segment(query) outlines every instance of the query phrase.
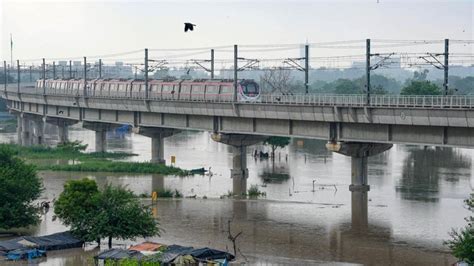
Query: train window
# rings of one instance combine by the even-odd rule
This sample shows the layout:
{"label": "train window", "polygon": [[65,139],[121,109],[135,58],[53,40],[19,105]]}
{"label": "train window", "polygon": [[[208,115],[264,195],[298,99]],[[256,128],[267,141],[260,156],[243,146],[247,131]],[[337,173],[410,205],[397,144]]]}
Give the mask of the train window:
{"label": "train window", "polygon": [[192,87],[193,93],[197,93],[202,94],[204,93],[204,87],[201,85],[192,85]]}
{"label": "train window", "polygon": [[254,94],[258,93],[256,84],[254,83],[248,83],[244,85],[244,93],[247,94]]}
{"label": "train window", "polygon": [[133,91],[137,92],[140,91],[141,84],[134,84],[133,87]]}

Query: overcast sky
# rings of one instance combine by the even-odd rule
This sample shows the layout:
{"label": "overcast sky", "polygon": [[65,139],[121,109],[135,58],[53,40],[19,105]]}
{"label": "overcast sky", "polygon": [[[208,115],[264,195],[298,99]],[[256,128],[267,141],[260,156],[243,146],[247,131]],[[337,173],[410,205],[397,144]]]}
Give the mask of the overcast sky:
{"label": "overcast sky", "polygon": [[[48,57],[62,57],[113,53],[144,48],[197,47],[237,44],[295,43],[363,39],[367,38],[380,39],[473,39],[473,0],[428,1],[424,0],[382,0],[378,0],[274,1],[138,1],[8,1],[2,0],[0,4],[1,12],[1,60],[10,60],[10,33],[13,33],[14,49],[14,59],[20,59]],[[183,33],[183,24],[186,20],[197,24],[196,31],[189,33]]]}

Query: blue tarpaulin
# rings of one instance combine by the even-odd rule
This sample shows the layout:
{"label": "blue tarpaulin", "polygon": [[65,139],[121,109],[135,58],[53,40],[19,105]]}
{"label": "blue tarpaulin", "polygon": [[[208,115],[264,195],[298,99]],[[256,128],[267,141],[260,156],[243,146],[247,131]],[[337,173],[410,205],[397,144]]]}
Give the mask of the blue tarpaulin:
{"label": "blue tarpaulin", "polygon": [[16,260],[27,259],[29,260],[44,256],[46,256],[46,252],[45,250],[33,249],[17,249],[19,250],[15,250],[8,252],[5,256],[10,260]]}

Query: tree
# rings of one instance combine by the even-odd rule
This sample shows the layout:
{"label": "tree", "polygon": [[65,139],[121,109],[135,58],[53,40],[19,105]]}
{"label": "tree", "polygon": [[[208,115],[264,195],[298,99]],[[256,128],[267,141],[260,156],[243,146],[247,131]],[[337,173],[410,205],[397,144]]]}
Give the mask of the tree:
{"label": "tree", "polygon": [[[474,216],[471,216],[464,219],[468,222],[468,225],[464,228],[459,231],[453,229],[450,234],[452,239],[444,242],[451,250],[453,255],[460,260],[465,262],[469,265],[474,265]],[[470,195],[470,199],[465,200],[465,204],[470,211],[474,213],[474,193]]]}
{"label": "tree", "polygon": [[271,137],[270,137],[264,141],[264,145],[270,145],[272,150],[271,154],[272,158],[275,158],[275,151],[278,147],[282,148],[287,146],[290,142],[290,138],[288,137],[281,137],[273,136]]}
{"label": "tree", "polygon": [[69,225],[73,234],[85,241],[89,241],[98,240],[99,244],[101,238],[108,238],[109,249],[112,247],[112,238],[123,239],[132,239],[138,236],[144,237],[156,235],[159,235],[160,231],[157,221],[154,219],[150,209],[142,206],[139,200],[131,191],[121,187],[113,187],[107,184],[102,191],[98,190],[96,182],[92,180],[84,179],[68,181],[65,185],[64,189],[55,205],[55,213],[62,221],[65,225]]}
{"label": "tree", "polygon": [[409,85],[403,88],[401,92],[401,95],[441,95],[441,89],[436,84],[432,83],[429,81],[422,81],[412,80]]}
{"label": "tree", "polygon": [[265,88],[265,85],[268,85],[269,87],[268,93],[272,93],[277,92],[285,94],[292,92],[290,84],[291,84],[293,79],[291,75],[291,71],[287,69],[275,68],[271,69],[266,69],[260,77],[262,81],[262,88]]}
{"label": "tree", "polygon": [[456,76],[451,77],[449,78],[455,81],[451,83],[454,84],[454,89],[456,89],[458,94],[474,94],[474,78],[473,76],[469,76],[464,78],[460,78]]}
{"label": "tree", "polygon": [[413,80],[420,81],[425,81],[429,72],[429,70],[427,69],[425,69],[421,72],[415,71],[414,73]]}
{"label": "tree", "polygon": [[157,222],[154,218],[150,208],[144,208],[137,197],[129,190],[122,187],[113,187],[110,185],[106,185],[99,198],[98,213],[96,217],[95,231],[101,238],[108,237],[108,244],[110,249],[112,246],[112,239],[133,239],[138,236],[143,237],[147,237],[161,234]]}
{"label": "tree", "polygon": [[60,195],[54,205],[54,213],[65,225],[70,226],[73,234],[85,241],[91,241],[100,239],[94,231],[95,227],[94,223],[95,215],[97,211],[98,201],[100,192],[95,181],[85,178],[80,180],[70,180],[65,183],[63,192]]}
{"label": "tree", "polygon": [[355,82],[351,80],[347,79],[339,79],[334,82],[334,93],[339,94],[358,94],[362,93],[362,88]]}
{"label": "tree", "polygon": [[14,152],[3,145],[0,149],[0,228],[5,229],[24,227],[37,224],[39,220],[39,209],[32,204],[37,199],[38,199],[42,191],[42,185],[40,180],[37,176],[34,166],[27,164],[22,160],[14,156]]}

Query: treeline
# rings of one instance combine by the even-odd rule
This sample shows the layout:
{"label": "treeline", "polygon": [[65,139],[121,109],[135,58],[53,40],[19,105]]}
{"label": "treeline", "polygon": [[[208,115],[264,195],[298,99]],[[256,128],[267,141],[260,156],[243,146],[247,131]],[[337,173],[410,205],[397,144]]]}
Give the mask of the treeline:
{"label": "treeline", "polygon": [[[443,80],[437,80],[433,81],[427,80],[428,70],[421,72],[414,72],[413,77],[402,82],[392,78],[377,74],[371,75],[371,90],[373,94],[391,94],[414,95],[442,95],[444,91],[443,84]],[[329,82],[318,80],[309,84],[309,93],[336,94],[364,94],[366,91],[366,77],[362,76],[356,79],[348,79],[342,78]],[[449,95],[474,95],[474,76],[463,77],[455,76],[449,76]],[[289,83],[288,89],[283,93],[303,93],[305,90],[303,82],[298,80]]]}

